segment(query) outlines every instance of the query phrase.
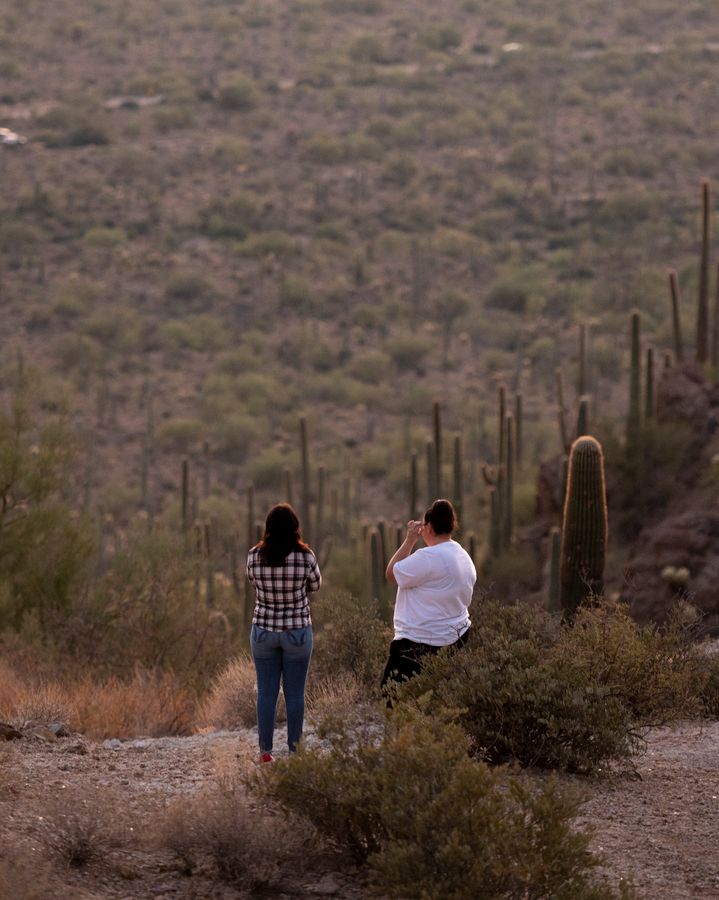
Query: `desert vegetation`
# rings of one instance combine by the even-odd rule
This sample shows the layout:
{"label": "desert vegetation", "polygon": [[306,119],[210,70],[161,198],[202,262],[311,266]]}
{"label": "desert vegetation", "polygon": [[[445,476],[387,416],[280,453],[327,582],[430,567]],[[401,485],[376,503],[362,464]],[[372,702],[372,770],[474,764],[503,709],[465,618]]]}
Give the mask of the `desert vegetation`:
{"label": "desert vegetation", "polygon": [[[45,897],[68,872],[78,897],[97,860],[149,844],[204,892],[219,879],[241,894],[274,889],[302,865],[315,881],[325,870],[354,873],[344,888],[400,897],[611,897],[633,890],[605,872],[577,820],[589,776],[630,770],[651,728],[719,711],[719,668],[702,641],[719,627],[717,600],[719,298],[713,240],[719,16],[711,3],[639,0],[629,12],[597,0],[538,2],[327,0],[89,4],[29,1],[2,8],[0,36],[0,297],[6,350],[0,374],[0,719],[18,741],[1,754],[0,783],[11,805],[24,792],[20,746],[63,738],[77,748],[135,739],[184,737],[254,725],[254,681],[246,646],[253,599],[242,568],[270,503],[289,499],[297,508],[326,580],[313,612],[317,637],[308,700],[314,746],[259,777],[247,777],[245,761],[220,766],[192,796],[109,823],[103,793],[49,811],[0,851],[0,881],[17,897]],[[384,711],[376,686],[390,632],[393,596],[381,576],[406,523],[436,496],[450,496],[460,513],[462,541],[480,570],[473,640],[460,660],[441,656]],[[255,848],[285,822],[281,852],[258,861]],[[403,814],[409,794],[424,813],[410,821]]]}

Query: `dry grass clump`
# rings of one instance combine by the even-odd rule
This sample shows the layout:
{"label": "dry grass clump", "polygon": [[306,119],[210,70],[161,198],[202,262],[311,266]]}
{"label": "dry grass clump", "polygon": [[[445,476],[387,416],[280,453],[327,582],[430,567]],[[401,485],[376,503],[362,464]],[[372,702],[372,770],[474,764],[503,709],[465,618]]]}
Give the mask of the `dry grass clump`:
{"label": "dry grass clump", "polygon": [[[225,668],[214,678],[209,691],[201,705],[198,718],[202,725],[218,728],[250,728],[256,726],[256,675],[254,665],[251,659],[245,656],[239,656],[229,662]],[[278,702],[276,722],[280,723],[286,721],[286,712],[283,696],[281,692]]]}
{"label": "dry grass clump", "polygon": [[326,676],[316,681],[309,680],[307,692],[307,717],[316,722],[320,722],[325,719],[345,718],[353,716],[360,717],[363,706],[366,702],[366,688],[357,677],[348,672],[340,671],[335,677]]}
{"label": "dry grass clump", "polygon": [[76,728],[91,738],[101,739],[110,737],[125,738],[140,736],[188,735],[193,732],[194,700],[173,674],[137,670],[130,682],[112,678],[98,685],[88,679],[78,683],[71,689],[76,713]]}
{"label": "dry grass clump", "polygon": [[58,861],[71,868],[82,868],[93,860],[105,857],[112,848],[127,843],[129,834],[133,832],[122,813],[124,807],[122,799],[102,789],[85,787],[70,790],[63,797],[49,802],[41,821],[40,837]]}
{"label": "dry grass clump", "polygon": [[89,677],[73,681],[21,679],[9,664],[0,663],[0,717],[20,726],[25,722],[59,722],[94,739],[191,734],[194,706],[192,697],[173,675],[137,669],[130,681],[112,678],[96,683]]}
{"label": "dry grass clump", "polygon": [[159,833],[159,843],[174,853],[186,874],[191,874],[202,864],[209,861],[221,880],[255,896],[271,890],[286,880],[288,873],[297,874],[306,865],[311,853],[310,839],[314,837],[314,829],[304,823],[300,828],[292,815],[278,815],[250,804],[245,788],[234,774],[219,778],[215,785],[197,797],[180,800],[169,809]]}

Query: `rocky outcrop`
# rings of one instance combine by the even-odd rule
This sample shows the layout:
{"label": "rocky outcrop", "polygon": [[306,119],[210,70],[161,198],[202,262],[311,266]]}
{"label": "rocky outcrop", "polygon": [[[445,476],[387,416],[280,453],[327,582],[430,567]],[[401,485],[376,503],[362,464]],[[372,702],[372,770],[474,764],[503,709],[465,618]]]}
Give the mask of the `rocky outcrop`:
{"label": "rocky outcrop", "polygon": [[[719,634],[719,513],[711,510],[691,510],[672,516],[645,528],[638,537],[626,571],[625,585],[621,597],[629,604],[633,616],[641,622],[664,621],[677,600],[687,600],[699,609],[703,616],[703,629],[706,633]],[[672,577],[671,570],[688,569],[688,575],[678,580]]]}
{"label": "rocky outcrop", "polygon": [[658,421],[666,423],[681,422],[689,425],[697,436],[707,436],[716,432],[719,425],[719,389],[706,381],[702,372],[694,363],[665,370],[657,385],[657,393],[656,408]]}

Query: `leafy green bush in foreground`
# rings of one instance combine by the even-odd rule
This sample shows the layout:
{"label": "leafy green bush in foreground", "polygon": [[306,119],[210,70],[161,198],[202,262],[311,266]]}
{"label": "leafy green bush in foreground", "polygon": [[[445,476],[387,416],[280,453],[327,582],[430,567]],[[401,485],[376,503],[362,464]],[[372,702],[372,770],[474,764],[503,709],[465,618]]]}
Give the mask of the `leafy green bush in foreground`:
{"label": "leafy green bush in foreground", "polygon": [[679,628],[663,632],[634,624],[622,607],[607,604],[580,611],[573,628],[563,626],[542,610],[487,603],[475,612],[472,638],[462,653],[438,656],[427,664],[425,672],[400,690],[400,699],[412,703],[420,698],[430,713],[451,709],[458,710],[458,722],[472,738],[477,752],[491,762],[517,761],[522,764],[585,772],[599,769],[610,760],[630,757],[641,745],[640,725],[664,723],[698,712],[703,679],[699,657]]}
{"label": "leafy green bush in foreground", "polygon": [[321,833],[368,865],[371,882],[384,896],[449,900],[461,898],[548,897],[586,900],[618,896],[610,887],[595,878],[592,870],[600,861],[588,851],[589,835],[571,828],[579,806],[579,798],[562,789],[552,780],[532,785],[468,757],[469,740],[457,725],[396,710],[378,732],[352,733],[341,724],[328,736],[330,747],[328,754],[302,753],[262,771],[254,784],[276,801],[311,820]]}

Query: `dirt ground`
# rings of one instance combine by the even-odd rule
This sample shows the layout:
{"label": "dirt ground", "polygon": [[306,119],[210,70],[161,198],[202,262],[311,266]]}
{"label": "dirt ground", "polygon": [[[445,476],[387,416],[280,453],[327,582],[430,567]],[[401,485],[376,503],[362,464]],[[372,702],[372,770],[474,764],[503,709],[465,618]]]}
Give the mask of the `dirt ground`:
{"label": "dirt ground", "polygon": [[[178,798],[189,797],[224,772],[254,766],[255,737],[252,731],[211,733],[192,737],[93,742],[75,736],[48,742],[39,739],[19,741],[0,748],[0,846],[20,848],[26,858],[47,859],[48,851],[42,840],[46,819],[99,797],[105,814],[125,830],[123,839],[81,870],[53,868],[47,893],[35,892],[32,897],[109,898],[236,898],[247,896],[218,882],[209,871],[184,876],[176,859],[151,840],[165,808]],[[606,869],[614,878],[627,877],[633,881],[639,897],[654,900],[681,900],[685,898],[719,898],[719,723],[702,724],[690,722],[674,728],[653,729],[647,736],[647,752],[635,760],[635,770],[577,782],[588,795],[580,824],[595,829],[594,847],[606,859]],[[334,871],[301,878],[274,897],[306,898],[328,896],[357,899],[367,895],[358,879]],[[10,896],[0,882],[0,898]]]}

